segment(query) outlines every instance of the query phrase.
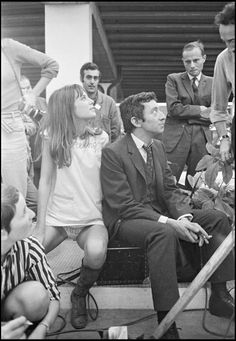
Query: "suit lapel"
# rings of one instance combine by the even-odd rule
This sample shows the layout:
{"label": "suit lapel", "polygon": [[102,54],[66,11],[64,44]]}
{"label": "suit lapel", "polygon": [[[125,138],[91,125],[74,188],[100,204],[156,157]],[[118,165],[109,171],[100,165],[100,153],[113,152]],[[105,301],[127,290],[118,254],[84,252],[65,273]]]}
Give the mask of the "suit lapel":
{"label": "suit lapel", "polygon": [[141,155],[132,138],[130,135],[126,135],[126,137],[128,152],[129,156],[132,162],[136,168],[143,177],[146,182],[146,178],[144,165],[144,161]]}
{"label": "suit lapel", "polygon": [[189,78],[187,72],[186,72],[182,74],[181,78],[184,86],[186,90],[190,96],[193,102],[194,100],[194,95],[191,83]]}

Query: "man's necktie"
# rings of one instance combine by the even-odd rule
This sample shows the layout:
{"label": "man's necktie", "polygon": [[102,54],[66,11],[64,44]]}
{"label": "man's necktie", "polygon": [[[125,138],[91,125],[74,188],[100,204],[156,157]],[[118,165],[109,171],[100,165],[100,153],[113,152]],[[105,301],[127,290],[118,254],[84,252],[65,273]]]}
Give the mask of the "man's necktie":
{"label": "man's necktie", "polygon": [[150,182],[152,181],[153,171],[153,161],[152,148],[152,144],[150,144],[147,146],[143,145],[144,150],[147,152],[147,156],[146,169],[147,181]]}
{"label": "man's necktie", "polygon": [[194,77],[192,80],[192,85],[194,96],[194,103],[192,104],[199,105],[200,105],[199,97],[198,92],[198,86],[196,85],[197,77]]}

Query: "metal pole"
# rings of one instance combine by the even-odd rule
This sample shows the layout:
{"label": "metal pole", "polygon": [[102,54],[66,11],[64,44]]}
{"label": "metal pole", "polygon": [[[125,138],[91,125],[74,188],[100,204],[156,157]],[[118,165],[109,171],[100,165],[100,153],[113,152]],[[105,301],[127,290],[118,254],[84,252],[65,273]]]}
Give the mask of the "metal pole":
{"label": "metal pole", "polygon": [[151,337],[158,339],[164,334],[175,320],[178,314],[182,312],[186,306],[196,294],[218,267],[224,260],[234,247],[235,243],[235,230],[233,230],[225,239],[198,274],[176,303],[161,322],[154,331]]}

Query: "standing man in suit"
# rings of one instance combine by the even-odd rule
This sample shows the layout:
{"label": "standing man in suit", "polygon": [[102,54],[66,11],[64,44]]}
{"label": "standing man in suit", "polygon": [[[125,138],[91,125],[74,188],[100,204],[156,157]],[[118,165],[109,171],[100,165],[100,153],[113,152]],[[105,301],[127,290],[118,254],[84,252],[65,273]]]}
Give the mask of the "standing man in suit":
{"label": "standing man in suit", "polygon": [[101,73],[98,67],[95,63],[88,62],[83,65],[80,70],[80,79],[87,94],[89,98],[93,100],[96,112],[96,116],[95,125],[102,128],[108,135],[110,142],[114,141],[120,136],[121,132],[121,121],[119,113],[115,102],[112,97],[102,93],[98,88],[99,82],[101,78]]}
{"label": "standing man in suit", "polygon": [[[186,198],[178,187],[169,167],[162,142],[153,138],[164,131],[165,115],[159,110],[155,94],[151,92],[143,92],[127,97],[120,105],[120,110],[126,135],[103,149],[101,165],[101,180],[103,195],[103,219],[108,229],[110,238],[116,238],[123,242],[130,243],[145,249],[147,256],[154,308],[156,312],[159,324],[179,298],[176,270],[177,255],[181,254],[180,244],[182,240],[192,243],[193,251],[197,255],[195,248],[202,247],[203,262],[207,261],[229,233],[230,227],[227,216],[222,212],[214,210],[193,210],[183,198]],[[211,277],[212,291],[209,306],[211,313],[220,316],[231,317],[234,311],[234,301],[226,289],[226,281],[234,279],[234,264],[233,257],[231,253],[218,268]],[[175,322],[165,334],[163,338],[179,339]]]}
{"label": "standing man in suit", "polygon": [[188,174],[194,176],[196,166],[199,160],[208,153],[206,149],[206,143],[211,141],[211,133],[209,129],[211,122],[209,118],[211,102],[211,97],[212,77],[205,76],[202,72],[206,57],[203,44],[199,41],[195,41],[187,44],[183,47],[182,56],[182,60],[186,71],[182,73],[175,73],[167,75],[167,81],[165,87],[166,94],[167,112],[168,112],[163,136],[163,142],[165,146],[168,159],[172,164],[171,168],[178,181],[186,164],[187,166],[187,171],[185,185],[187,189],[192,189],[187,179]]}

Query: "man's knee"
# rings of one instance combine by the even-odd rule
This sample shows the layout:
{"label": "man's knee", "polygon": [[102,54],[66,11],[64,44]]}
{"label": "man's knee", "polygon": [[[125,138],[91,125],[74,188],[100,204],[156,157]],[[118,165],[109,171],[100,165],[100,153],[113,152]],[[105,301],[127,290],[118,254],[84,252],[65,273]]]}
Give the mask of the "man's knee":
{"label": "man's knee", "polygon": [[5,300],[4,309],[5,314],[8,320],[9,319],[22,315],[26,316],[30,321],[36,321],[40,320],[44,317],[48,310],[50,300],[48,292],[44,286],[40,282],[36,281],[28,281],[22,283],[15,288],[9,295]]}
{"label": "man's knee", "polygon": [[157,229],[156,229],[147,235],[146,241],[149,242],[149,243],[154,241],[155,242],[161,241],[171,245],[171,241],[175,242],[177,238],[177,235],[175,230],[168,224],[162,224],[162,223],[157,226]]}
{"label": "man's knee", "polygon": [[224,212],[217,210],[212,210],[211,212],[211,216],[221,228],[223,230],[229,233],[231,229],[230,224],[229,218],[228,217]]}

